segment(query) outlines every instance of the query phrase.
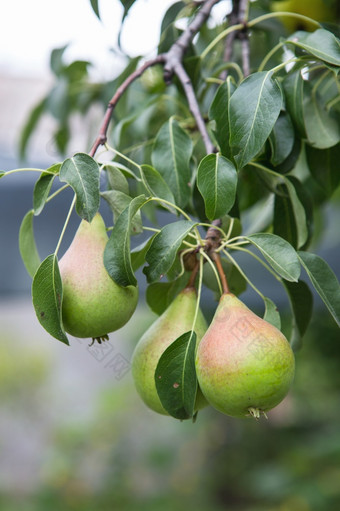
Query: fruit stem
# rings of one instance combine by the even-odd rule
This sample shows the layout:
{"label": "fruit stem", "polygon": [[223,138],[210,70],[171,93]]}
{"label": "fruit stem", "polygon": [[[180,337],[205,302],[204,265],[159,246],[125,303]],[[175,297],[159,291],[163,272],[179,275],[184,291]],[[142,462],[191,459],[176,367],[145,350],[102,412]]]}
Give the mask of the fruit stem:
{"label": "fruit stem", "polygon": [[227,281],[227,279],[222,266],[220,254],[215,252],[211,253],[211,257],[215,263],[217,268],[218,273],[220,277],[223,291],[223,294],[229,294],[230,292],[229,287]]}
{"label": "fruit stem", "polygon": [[189,280],[186,286],[186,288],[195,288],[195,282],[200,266],[200,261],[197,261],[194,268],[191,273]]}
{"label": "fruit stem", "polygon": [[76,195],[74,195],[70,208],[65,221],[64,225],[57,244],[54,254],[57,255],[66,229],[69,222],[70,217],[72,212],[75,205],[76,199]]}

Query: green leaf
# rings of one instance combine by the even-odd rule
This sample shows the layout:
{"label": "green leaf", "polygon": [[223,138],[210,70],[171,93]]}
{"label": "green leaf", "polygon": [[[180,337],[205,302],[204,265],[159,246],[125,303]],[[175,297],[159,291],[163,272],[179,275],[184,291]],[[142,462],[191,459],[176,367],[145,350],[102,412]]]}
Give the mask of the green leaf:
{"label": "green leaf", "polygon": [[179,337],[166,349],[160,358],[155,373],[155,382],[158,395],[163,406],[170,415],[178,419],[183,420],[193,417],[197,390],[198,386],[195,367],[196,336],[195,332],[191,331],[184,334]]}
{"label": "green leaf", "polygon": [[99,11],[98,0],[90,0],[91,5],[94,12],[98,18],[99,19],[100,19],[100,15]]}
{"label": "green leaf", "polygon": [[304,121],[303,106],[303,99],[304,81],[301,74],[301,70],[299,69],[288,74],[283,81],[283,88],[285,95],[286,103],[286,107],[295,127],[296,127],[297,131],[302,138],[304,138],[306,134]]}
{"label": "green leaf", "polygon": [[278,236],[267,233],[260,233],[243,237],[246,239],[259,249],[263,256],[280,276],[289,281],[297,281],[300,274],[300,266],[299,259],[295,250],[290,244]]}
{"label": "green leaf", "polygon": [[37,104],[31,111],[21,131],[19,141],[19,154],[21,159],[25,158],[27,146],[30,138],[34,131],[43,113],[45,112],[47,104],[46,98],[45,98]]}
{"label": "green leaf", "polygon": [[238,167],[242,168],[260,151],[271,132],[279,115],[282,104],[282,97],[281,90],[276,80],[272,78],[272,71],[254,73],[245,79],[231,96],[229,104],[229,117],[230,143],[231,149]]}
{"label": "green leaf", "polygon": [[157,135],[152,152],[152,162],[153,166],[160,173],[174,195],[177,205],[181,207],[185,206],[188,202],[191,195],[190,183],[191,179],[191,172],[189,164],[192,152],[192,143],[191,139],[186,132],[182,129],[174,118],[170,118],[168,122],[163,125]]}
{"label": "green leaf", "polygon": [[151,283],[159,280],[162,276],[166,274],[173,264],[175,260],[178,251],[181,245],[183,240],[196,224],[194,222],[186,220],[181,220],[164,226],[158,234],[154,238],[146,255],[146,261],[150,264],[142,270],[147,277],[148,282]]}
{"label": "green leaf", "polygon": [[288,191],[291,203],[293,213],[295,221],[297,237],[297,248],[300,248],[305,245],[308,237],[308,232],[306,212],[304,207],[300,200],[295,187],[295,178],[292,179],[289,177],[285,179],[285,185]]}
{"label": "green leaf", "polygon": [[152,236],[139,245],[135,247],[131,250],[131,262],[133,271],[135,271],[141,266],[145,263],[145,256],[151,244],[152,240],[155,236]]}
{"label": "green leaf", "polygon": [[179,292],[184,288],[188,281],[188,275],[189,274],[185,273],[177,279],[170,282],[157,282],[149,285],[146,290],[146,300],[148,305],[153,312],[160,315],[165,311],[172,302]]}
{"label": "green leaf", "polygon": [[[47,172],[43,172],[40,176],[35,185],[33,193],[33,203],[34,215],[39,215],[43,209],[49,194],[51,187],[53,183],[54,179],[59,171],[61,166],[60,164],[55,164],[47,169]],[[51,174],[52,171],[55,174]]]}
{"label": "green leaf", "polygon": [[[150,165],[141,165],[141,175],[144,185],[149,193],[154,197],[158,197],[167,201],[173,204],[175,203],[174,197],[168,185],[159,172]],[[165,208],[169,208],[171,212],[175,212],[175,209],[168,206],[166,204],[162,204]]]}
{"label": "green leaf", "polygon": [[281,112],[279,116],[269,137],[269,140],[272,152],[270,162],[275,166],[280,165],[290,154],[293,148],[295,136],[294,129],[289,115],[285,112]]}
{"label": "green leaf", "polygon": [[265,309],[265,311],[263,319],[271,324],[280,330],[281,328],[281,320],[279,312],[276,305],[275,304],[272,300],[266,297],[264,297]]}
{"label": "green leaf", "polygon": [[0,171],[0,179],[7,173],[3,171],[2,171]]}
{"label": "green leaf", "polygon": [[288,42],[304,50],[310,54],[316,57],[320,60],[332,65],[340,66],[340,47],[339,42],[333,34],[327,30],[323,29],[318,29],[311,33],[300,31],[292,35],[292,39],[288,39]]}
{"label": "green leaf", "polygon": [[282,282],[286,290],[289,299],[292,312],[292,325],[290,342],[294,351],[300,348],[302,344],[302,338],[306,331],[312,315],[313,305],[313,296],[308,286],[304,281],[300,280],[297,282],[290,282],[283,280]]}
{"label": "green leaf", "polygon": [[305,147],[308,166],[313,177],[318,184],[324,191],[329,198],[338,186],[340,182],[339,162],[340,160],[340,143],[332,147],[324,149],[317,149],[307,145]]}
{"label": "green leaf", "polygon": [[32,295],[33,303],[37,317],[40,323],[49,334],[68,345],[69,343],[63,327],[61,311],[63,295],[62,283],[59,270],[58,260],[55,254],[50,255],[42,262],[34,276],[32,287]]}
{"label": "green leaf", "polygon": [[[114,214],[114,218],[115,224],[121,214],[128,206],[131,203],[132,199],[129,195],[117,190],[109,190],[107,191],[101,192],[101,196],[106,200]],[[130,227],[130,233],[134,235],[143,232],[142,220],[141,215],[138,210],[131,220]]]}
{"label": "green leaf", "polygon": [[104,264],[107,271],[113,280],[120,285],[125,287],[129,285],[136,286],[137,282],[132,268],[130,250],[130,235],[131,223],[134,216],[142,206],[148,200],[144,195],[140,195],[132,200],[128,206],[119,217],[113,229],[104,251]]}
{"label": "green leaf", "polygon": [[109,188],[113,190],[117,190],[129,195],[129,186],[127,178],[124,176],[123,172],[119,169],[118,165],[109,164],[105,164],[105,168],[107,172],[107,176],[108,180]]}
{"label": "green leaf", "polygon": [[62,164],[60,171],[60,181],[68,183],[73,189],[76,195],[76,210],[78,215],[89,222],[91,221],[98,210],[100,202],[99,181],[99,167],[96,161],[91,157],[84,153],[77,153],[71,158],[66,159]]}
{"label": "green leaf", "polygon": [[34,236],[33,225],[33,221],[34,213],[31,209],[25,216],[22,221],[19,232],[19,248],[22,259],[27,271],[29,275],[33,278],[34,275],[40,264],[40,258],[37,249]]}
{"label": "green leaf", "polygon": [[309,277],[311,282],[339,326],[340,326],[340,286],[336,276],[329,266],[321,257],[311,253],[299,251],[298,254],[299,258]]}
{"label": "green leaf", "polygon": [[205,206],[205,212],[208,219],[213,220],[227,214],[232,207],[235,201],[237,184],[237,173],[233,163],[224,157],[218,154],[210,154],[203,158],[199,164],[197,176],[197,186],[204,200]]}
{"label": "green leaf", "polygon": [[51,53],[50,60],[50,67],[53,72],[57,76],[61,73],[64,67],[63,61],[63,57],[64,53],[68,46],[68,44],[62,47],[53,49]]}
{"label": "green leaf", "polygon": [[274,200],[274,210],[273,229],[274,233],[287,241],[295,248],[297,248],[297,232],[294,214],[287,188],[283,183],[277,186],[277,193]]}
{"label": "green leaf", "polygon": [[321,149],[329,148],[337,144],[340,140],[340,127],[339,118],[331,111],[327,111],[326,107],[317,94],[310,93],[312,94],[305,96],[303,107],[304,118],[308,143],[314,147]]}
{"label": "green leaf", "polygon": [[228,158],[231,158],[231,151],[229,143],[229,104],[230,98],[236,88],[230,76],[228,76],[227,80],[219,87],[211,104],[209,113],[209,117],[215,121],[216,125],[215,136],[220,148],[221,153]]}

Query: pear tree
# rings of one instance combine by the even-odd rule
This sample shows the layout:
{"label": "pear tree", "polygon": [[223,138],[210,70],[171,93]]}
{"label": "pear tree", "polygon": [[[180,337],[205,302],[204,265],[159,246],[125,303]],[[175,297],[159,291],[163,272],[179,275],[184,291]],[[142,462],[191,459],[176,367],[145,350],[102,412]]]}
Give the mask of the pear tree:
{"label": "pear tree", "polygon": [[[89,74],[89,61],[65,62],[65,48],[54,49],[50,59],[55,83],[45,98],[33,109],[21,133],[20,151],[23,156],[39,120],[47,114],[56,118],[55,143],[62,157],[48,169],[15,169],[0,173],[1,178],[9,179],[12,172],[31,171],[39,174],[33,192],[33,207],[23,218],[19,234],[19,246],[23,262],[32,280],[32,298],[38,321],[52,337],[68,345],[71,336],[92,338],[92,342],[109,342],[109,334],[133,319],[138,300],[144,300],[159,317],[145,334],[135,348],[132,367],[136,388],[144,402],[155,411],[182,420],[195,418],[199,410],[208,404],[233,417],[259,416],[278,404],[288,392],[294,377],[294,351],[299,349],[313,313],[313,291],[318,294],[339,326],[340,322],[340,287],[334,272],[325,260],[313,251],[323,210],[339,192],[340,128],[340,46],[336,13],[316,20],[291,2],[260,0],[198,0],[173,1],[162,19],[158,46],[152,56],[132,58],[124,54],[125,69],[107,83],[95,83]],[[34,234],[34,220],[55,197],[70,188],[73,194],[58,243],[41,262]],[[281,330],[280,310],[248,274],[246,260],[253,260],[278,282],[290,308],[290,324]],[[89,127],[93,142],[75,155],[68,152],[74,113],[86,115],[94,104],[102,108],[102,122]],[[68,251],[61,258],[60,247],[72,213],[79,215],[79,229]],[[255,314],[238,298],[249,287],[263,300],[263,318]],[[205,293],[216,293],[215,315],[209,327],[200,308]],[[113,225],[105,225],[98,211],[104,200],[112,211]],[[124,10],[121,26],[138,0],[120,0]],[[92,0],[87,7],[100,19],[100,2]],[[139,279],[147,286],[145,296],[139,292]],[[143,241],[131,244],[132,236]]]}

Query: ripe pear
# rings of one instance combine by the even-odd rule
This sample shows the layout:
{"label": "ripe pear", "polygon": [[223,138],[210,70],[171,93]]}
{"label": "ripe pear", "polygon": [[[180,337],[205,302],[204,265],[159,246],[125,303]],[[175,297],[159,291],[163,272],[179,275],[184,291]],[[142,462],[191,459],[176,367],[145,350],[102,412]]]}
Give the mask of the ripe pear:
{"label": "ripe pear", "polygon": [[234,417],[259,416],[277,405],[287,394],[294,377],[294,370],[295,364],[293,352],[285,336],[275,327],[255,314],[232,293],[226,293],[221,296],[220,301],[210,326],[199,344],[196,355],[196,368],[198,381],[203,394],[209,403],[221,412]]}
{"label": "ripe pear", "polygon": [[82,338],[89,337],[96,339],[107,339],[107,334],[120,328],[130,319],[136,307],[138,299],[138,290],[135,286],[122,287],[112,280],[105,268],[103,260],[104,250],[108,239],[104,221],[98,212],[90,224],[83,219],[70,246],[59,262],[63,288],[62,318],[65,330],[73,336]]}
{"label": "ripe pear", "polygon": [[[175,299],[163,313],[149,328],[143,335],[136,346],[133,354],[132,363],[132,373],[137,391],[146,405],[154,411],[165,415],[169,415],[162,405],[157,392],[155,382],[155,372],[159,359],[168,346],[180,336],[185,333],[191,331],[197,302],[196,290],[192,287],[187,287],[179,293]],[[199,310],[195,327],[197,345],[207,329],[207,325],[201,310]],[[200,409],[208,404],[198,389],[196,400],[196,410]]]}

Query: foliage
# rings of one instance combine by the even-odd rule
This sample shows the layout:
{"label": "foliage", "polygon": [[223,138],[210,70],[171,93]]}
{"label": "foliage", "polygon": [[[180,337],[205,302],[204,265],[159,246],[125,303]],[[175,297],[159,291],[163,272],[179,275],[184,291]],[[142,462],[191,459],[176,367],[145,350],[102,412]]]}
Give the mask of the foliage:
{"label": "foliage", "polygon": [[[57,119],[56,145],[65,154],[70,136],[70,120],[74,112],[85,114],[93,103],[109,104],[91,151],[77,153],[47,169],[42,169],[34,190],[33,210],[25,216],[20,231],[20,249],[24,263],[33,279],[33,300],[39,321],[57,339],[68,343],[62,324],[61,306],[62,288],[58,266],[58,250],[73,207],[81,218],[90,221],[99,209],[102,196],[113,211],[114,225],[104,253],[104,264],[110,276],[122,286],[137,285],[136,269],[142,267],[148,284],[147,299],[154,311],[159,279],[166,279],[174,294],[184,287],[183,276],[188,271],[199,271],[201,294],[203,263],[211,266],[220,292],[226,292],[225,276],[216,262],[223,255],[236,271],[234,275],[254,288],[264,301],[266,320],[280,326],[280,317],[272,300],[255,287],[237,261],[237,252],[244,252],[255,258],[279,281],[291,304],[292,316],[290,339],[294,347],[299,346],[313,312],[310,287],[300,277],[301,268],[305,269],[311,284],[319,294],[336,321],[340,324],[340,289],[336,277],[326,261],[308,251],[314,241],[313,218],[330,199],[339,183],[338,158],[340,143],[340,110],[338,73],[340,66],[339,42],[330,24],[325,27],[301,14],[269,12],[267,2],[234,2],[230,20],[220,20],[211,27],[204,24],[217,0],[202,2],[175,2],[163,18],[157,55],[148,61],[126,57],[126,68],[109,83],[100,84],[91,82],[88,61],[64,62],[65,48],[55,49],[51,56],[51,68],[55,75],[55,86],[33,111],[22,133],[20,148],[24,155],[29,138],[41,116],[47,112]],[[74,189],[74,198],[56,249],[41,264],[34,239],[33,219],[43,211],[44,205],[67,187]],[[310,29],[287,33],[279,20],[287,17],[308,22]],[[196,383],[192,348],[183,359],[187,379]],[[152,231],[137,251],[131,252],[130,235]],[[245,219],[261,215],[261,223],[255,230]],[[48,301],[48,322],[40,316],[41,303]],[[135,1],[122,2],[124,8],[123,21]],[[50,195],[51,183],[59,180],[63,185]],[[100,17],[98,1],[90,1],[95,14]],[[193,391],[187,408],[193,410],[195,395]],[[106,154],[96,156],[99,146],[105,146]],[[178,20],[184,21],[188,28],[178,29]],[[105,190],[101,186],[101,175],[106,177]],[[226,52],[232,53],[232,59],[225,59]],[[234,287],[232,273],[228,285]],[[186,264],[191,255],[193,266]],[[216,239],[211,242],[211,228]],[[3,177],[20,170],[6,172]]]}

